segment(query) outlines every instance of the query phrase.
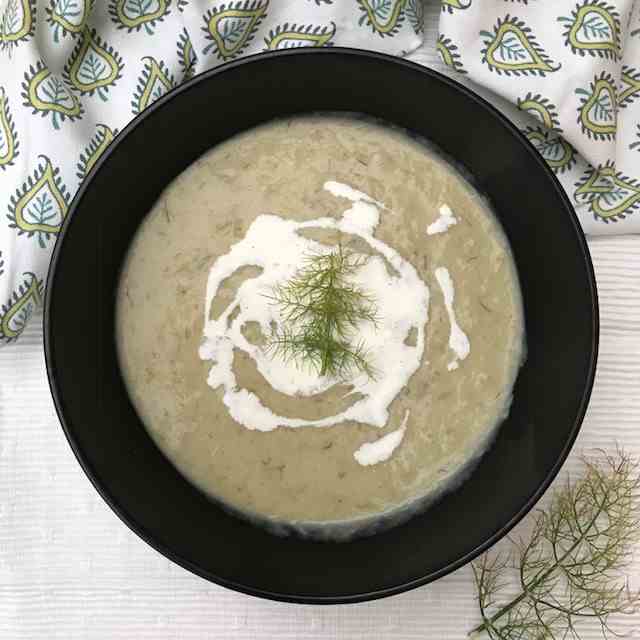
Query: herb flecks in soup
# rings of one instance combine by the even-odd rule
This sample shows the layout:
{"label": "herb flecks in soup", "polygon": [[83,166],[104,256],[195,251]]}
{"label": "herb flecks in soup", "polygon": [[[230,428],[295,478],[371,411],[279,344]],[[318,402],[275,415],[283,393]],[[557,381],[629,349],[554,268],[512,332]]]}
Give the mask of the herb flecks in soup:
{"label": "herb flecks in soup", "polygon": [[[513,384],[522,358],[524,329],[518,280],[508,243],[488,206],[452,166],[405,132],[352,117],[307,116],[267,124],[235,137],[209,151],[169,185],[137,232],[123,269],[117,307],[117,337],[121,367],[133,402],[153,440],[188,479],[215,499],[260,522],[324,528],[340,538],[358,531],[359,523],[388,521],[417,509],[454,484],[485,449],[509,410]],[[343,255],[351,264],[332,293],[318,301],[345,300],[345,289],[362,294],[348,299],[358,308],[341,332],[329,327],[336,314],[289,316],[285,298],[315,260],[330,261]],[[341,368],[339,358],[347,349],[356,355]]]}

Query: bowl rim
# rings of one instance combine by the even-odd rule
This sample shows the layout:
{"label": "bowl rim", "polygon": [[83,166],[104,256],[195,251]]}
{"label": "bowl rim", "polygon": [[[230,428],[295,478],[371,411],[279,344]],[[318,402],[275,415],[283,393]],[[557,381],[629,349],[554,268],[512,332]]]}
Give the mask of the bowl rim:
{"label": "bowl rim", "polygon": [[[166,93],[134,118],[118,133],[78,188],[60,229],[47,272],[43,319],[44,351],[47,377],[57,416],[68,443],[82,469],[100,496],[127,527],[147,544],[180,567],[217,585],[250,595],[270,600],[300,604],[348,604],[374,600],[406,592],[436,580],[464,566],[492,547],[529,513],[557,476],[572,449],[584,419],[594,384],[599,345],[600,322],[599,317],[599,304],[594,269],[586,238],[572,204],[555,174],[521,131],[513,123],[488,101],[470,89],[438,71],[407,59],[376,51],[347,47],[303,48],[251,54],[200,73]],[[592,344],[590,361],[586,371],[584,390],[575,420],[568,434],[567,441],[556,461],[544,480],[511,518],[487,539],[466,554],[436,571],[391,587],[354,594],[324,596],[296,595],[247,586],[215,575],[194,564],[155,539],[152,533],[137,521],[134,514],[127,512],[101,484],[94,470],[74,438],[73,427],[66,419],[65,401],[56,381],[56,357],[53,345],[51,311],[57,264],[64,245],[67,229],[72,223],[85,193],[90,187],[94,177],[122,140],[167,103],[195,86],[240,67],[279,57],[340,56],[344,55],[375,60],[403,67],[428,76],[462,94],[479,108],[488,112],[508,130],[540,167],[563,204],[577,238],[581,255],[587,269],[588,288],[591,299]]]}

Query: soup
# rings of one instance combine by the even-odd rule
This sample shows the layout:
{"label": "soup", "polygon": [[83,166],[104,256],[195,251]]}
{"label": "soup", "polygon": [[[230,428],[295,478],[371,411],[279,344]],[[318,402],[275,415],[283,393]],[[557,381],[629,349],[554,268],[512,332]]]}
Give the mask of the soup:
{"label": "soup", "polygon": [[272,122],[231,138],[196,161],[167,187],[136,233],[124,265],[117,300],[117,342],[122,372],[134,405],[153,440],[183,475],[218,503],[277,532],[337,539],[372,533],[409,517],[465,478],[507,414],[524,347],[523,313],[516,270],[507,240],[485,201],[445,159],[406,132],[364,118],[311,115]]}

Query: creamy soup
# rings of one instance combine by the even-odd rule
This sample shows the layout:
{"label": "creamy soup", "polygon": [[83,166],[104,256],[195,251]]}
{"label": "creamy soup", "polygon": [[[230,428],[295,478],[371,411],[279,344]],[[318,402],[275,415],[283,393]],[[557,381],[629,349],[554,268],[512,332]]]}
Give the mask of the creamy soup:
{"label": "creamy soup", "polygon": [[[117,305],[117,340],[122,371],[133,403],[152,438],[169,459],[193,484],[234,512],[282,532],[341,539],[397,524],[464,479],[508,412],[513,384],[523,357],[524,325],[517,275],[506,237],[484,201],[455,169],[426,145],[402,131],[361,118],[318,115],[276,121],[244,133],[210,150],[169,185],[141,225],[123,267]],[[351,323],[343,337],[336,334],[328,318],[345,318]]]}

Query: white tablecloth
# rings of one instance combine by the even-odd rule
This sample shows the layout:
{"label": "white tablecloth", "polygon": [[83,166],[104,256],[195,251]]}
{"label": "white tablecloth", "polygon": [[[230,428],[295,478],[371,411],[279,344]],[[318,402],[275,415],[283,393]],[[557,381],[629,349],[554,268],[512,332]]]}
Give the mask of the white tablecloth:
{"label": "white tablecloth", "polygon": [[[462,640],[478,618],[470,569],[466,567],[430,585],[396,597],[370,603],[329,607],[289,605],[264,601],[225,590],[196,577],[165,559],[130,532],[100,499],[78,466],[59,426],[47,386],[42,349],[41,317],[35,318],[19,344],[0,351],[0,637],[4,640],[38,639],[181,640],[203,639],[242,640],[334,639],[357,640]],[[576,454],[593,447],[614,448],[616,441],[640,458],[640,236],[596,239],[590,242],[600,294],[602,331],[598,373],[590,407],[576,446],[561,475],[580,469]],[[439,10],[435,2],[428,2],[426,42],[434,42]],[[631,634],[636,626],[640,635],[640,614],[621,618],[618,629]],[[414,57],[441,70],[430,44]],[[640,551],[630,574],[632,586],[640,587]],[[601,638],[596,624],[585,627],[584,640]]]}

